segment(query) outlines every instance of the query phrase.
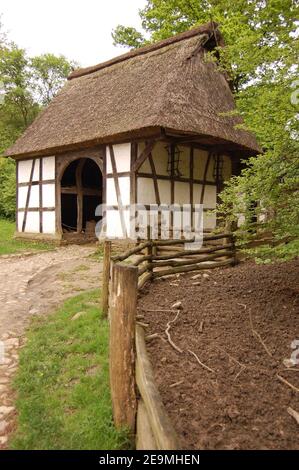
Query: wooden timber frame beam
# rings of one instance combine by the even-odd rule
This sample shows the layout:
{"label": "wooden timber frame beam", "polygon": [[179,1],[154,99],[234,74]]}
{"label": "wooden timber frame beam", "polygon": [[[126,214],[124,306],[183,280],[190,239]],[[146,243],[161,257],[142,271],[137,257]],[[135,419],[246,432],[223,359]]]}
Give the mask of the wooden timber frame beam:
{"label": "wooden timber frame beam", "polygon": [[112,145],[109,145],[109,149],[111,164],[114,182],[116,195],[117,199],[118,207],[120,218],[121,223],[122,231],[124,238],[127,238],[128,235],[125,221],[124,210],[124,206],[122,202],[121,194],[118,176],[117,171],[116,162],[113,147]]}
{"label": "wooden timber frame beam", "polygon": [[28,187],[25,205],[23,222],[22,225],[22,232],[25,232],[28,211],[30,199],[32,183],[34,172],[36,160],[37,159],[33,159],[30,173],[30,178],[28,183]]}
{"label": "wooden timber frame beam", "polygon": [[152,140],[148,142],[145,148],[135,161],[132,166],[132,170],[133,172],[138,171],[138,170],[148,157],[149,155],[152,151],[156,143],[156,140]]}
{"label": "wooden timber frame beam", "polygon": [[83,229],[83,200],[82,179],[82,171],[86,160],[82,159],[80,159],[78,165],[76,169],[76,176],[77,198],[77,233],[81,233]]}
{"label": "wooden timber frame beam", "polygon": [[204,200],[205,190],[206,186],[208,169],[211,161],[212,156],[212,152],[209,152],[207,158],[204,170],[202,188],[200,200],[200,204],[204,204]]}

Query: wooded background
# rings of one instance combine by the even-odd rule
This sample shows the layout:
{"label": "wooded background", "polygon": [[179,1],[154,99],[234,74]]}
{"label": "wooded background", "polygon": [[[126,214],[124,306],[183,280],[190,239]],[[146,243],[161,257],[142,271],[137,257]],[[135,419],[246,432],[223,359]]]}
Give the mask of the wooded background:
{"label": "wooded background", "polygon": [[[34,57],[29,57],[24,49],[19,47],[7,37],[4,27],[0,21],[0,156],[9,147],[34,119],[38,114],[51,100],[60,89],[69,73],[77,64],[62,56],[58,57],[50,53]],[[0,217],[14,219],[15,215],[15,164],[13,160],[0,158]]]}

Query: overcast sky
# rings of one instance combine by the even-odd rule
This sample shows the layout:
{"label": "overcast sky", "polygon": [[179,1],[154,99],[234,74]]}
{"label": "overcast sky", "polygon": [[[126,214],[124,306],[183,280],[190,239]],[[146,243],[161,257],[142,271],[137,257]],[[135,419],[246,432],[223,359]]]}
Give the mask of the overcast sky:
{"label": "overcast sky", "polygon": [[31,56],[51,52],[57,55],[62,54],[68,58],[75,60],[84,66],[92,65],[123,53],[127,50],[113,45],[111,32],[118,24],[131,25],[141,29],[140,21],[137,10],[145,5],[146,0],[53,0],[49,1],[39,0],[0,0],[0,12],[4,30],[8,32],[8,37],[20,47],[26,49]]}

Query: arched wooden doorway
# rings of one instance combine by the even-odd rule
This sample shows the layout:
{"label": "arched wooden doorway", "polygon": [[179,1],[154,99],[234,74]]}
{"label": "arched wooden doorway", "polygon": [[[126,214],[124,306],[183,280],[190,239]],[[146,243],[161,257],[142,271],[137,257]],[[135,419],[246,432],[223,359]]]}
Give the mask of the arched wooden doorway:
{"label": "arched wooden doorway", "polygon": [[95,216],[95,211],[97,206],[102,203],[102,199],[103,181],[101,169],[95,160],[91,158],[80,158],[73,161],[63,170],[60,180],[61,216],[61,228],[64,239],[73,236],[88,237],[90,238],[95,237],[95,225],[99,218]]}

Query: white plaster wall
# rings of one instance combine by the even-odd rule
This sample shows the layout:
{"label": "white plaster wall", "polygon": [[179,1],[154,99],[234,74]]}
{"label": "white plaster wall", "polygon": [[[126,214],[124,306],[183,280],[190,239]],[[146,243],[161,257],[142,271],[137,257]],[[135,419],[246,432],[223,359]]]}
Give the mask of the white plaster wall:
{"label": "white plaster wall", "polygon": [[[203,150],[195,149],[194,150],[194,178],[197,179],[203,179],[205,167],[207,160],[208,156],[208,152]],[[214,182],[213,170],[214,168],[214,159],[213,156],[210,160],[207,173],[207,181],[212,182]]]}
{"label": "white plaster wall", "polygon": [[107,178],[106,185],[106,204],[109,205],[117,205],[117,199],[114,180],[113,178]]}
{"label": "white plaster wall", "polygon": [[27,215],[26,223],[25,232],[32,233],[38,233],[39,231],[39,211],[31,211],[33,212],[28,212]]}
{"label": "white plaster wall", "polygon": [[189,183],[178,182],[176,181],[174,185],[174,202],[180,204],[190,204],[190,187]]}
{"label": "white plaster wall", "polygon": [[[142,173],[147,173],[151,174],[151,169],[148,157],[140,167],[138,171]],[[137,153],[137,159],[141,154],[142,152],[145,148],[145,143],[143,142],[139,143],[138,142]]]}
{"label": "white plaster wall", "polygon": [[[131,148],[131,144],[128,143],[113,145],[116,167],[117,172],[125,172],[130,171]],[[112,168],[109,148],[107,145],[106,150],[106,169],[107,173],[112,173]]]}
{"label": "white plaster wall", "polygon": [[217,198],[216,186],[207,185],[205,186],[204,201],[204,206],[208,208],[215,208],[216,206],[216,196]]}
{"label": "white plaster wall", "polygon": [[153,204],[156,202],[153,179],[147,178],[138,177],[137,180],[137,202],[140,204]]}
{"label": "white plaster wall", "polygon": [[48,234],[55,234],[56,229],[55,224],[55,211],[46,211],[42,213],[43,233]]}
{"label": "white plaster wall", "polygon": [[34,168],[33,177],[32,181],[37,181],[39,180],[40,172],[39,173],[40,169],[40,161],[37,157],[35,160],[35,164]]}
{"label": "white plaster wall", "polygon": [[[130,204],[130,178],[128,177],[120,177],[118,178],[120,193],[123,206],[124,205],[126,205]],[[107,205],[116,205],[118,204],[115,186],[114,178],[109,177],[111,178],[107,178],[107,182],[106,187],[107,188],[106,201]]]}
{"label": "white plaster wall", "polygon": [[55,207],[55,184],[43,184],[42,187],[42,197],[43,207]]}
{"label": "white plaster wall", "polygon": [[[147,178],[137,177],[137,199],[138,203],[147,205],[154,204],[156,200],[153,180]],[[168,176],[167,166],[168,162],[168,156],[165,143],[159,141],[153,149],[152,154],[157,174]],[[130,144],[120,144],[113,146],[116,162],[117,172],[130,171]],[[206,164],[208,156],[208,152],[203,150],[194,149],[194,179],[203,179]],[[179,182],[174,182],[174,193],[175,203],[184,204],[190,204],[190,188],[189,183]],[[107,211],[107,236],[121,236],[121,232],[120,217],[118,211]],[[179,168],[182,177],[190,178],[190,148],[181,146],[178,148],[181,150]],[[158,185],[161,203],[170,204],[171,194],[171,185],[170,181],[162,180],[158,180]],[[205,189],[204,204],[204,208],[211,209],[215,208],[216,204],[216,186],[206,185]],[[122,176],[119,180],[122,201],[124,205],[130,204],[130,179]],[[113,178],[107,178],[107,193],[106,197],[107,205],[117,205],[117,200],[114,182]],[[224,179],[228,179],[231,174],[231,162],[230,157],[224,155],[224,162],[223,173]],[[204,226],[206,229],[215,227],[216,223],[216,215],[204,215]],[[202,185],[195,184],[193,188],[194,199],[194,203],[199,203],[202,189]],[[213,176],[214,160],[215,159],[211,158],[207,173],[207,181],[214,182]],[[142,165],[138,171],[151,174],[151,169],[148,158]],[[112,169],[109,150],[107,146],[107,173],[111,173]],[[138,143],[138,157],[145,148],[145,142]]]}
{"label": "white plaster wall", "polygon": [[[32,164],[33,160],[32,159],[28,160],[18,161],[18,182],[21,183],[26,183],[30,181],[30,177],[32,166]],[[35,165],[33,175],[33,181],[35,181],[39,180],[39,158],[35,159]]]}
{"label": "white plaster wall", "polygon": [[[155,194],[154,183],[152,179],[146,178],[138,177],[137,182],[137,195],[138,195],[137,199],[138,203],[143,204],[156,204],[156,198]],[[170,181],[165,180],[161,180],[157,180],[161,204],[170,204],[171,200],[171,188]]]}
{"label": "white plaster wall", "polygon": [[[204,198],[203,205],[204,203],[204,208],[214,209],[216,206],[216,186],[214,185],[206,185],[205,188]],[[196,184],[194,184],[193,189],[193,195],[194,203],[199,205],[201,196],[202,189],[202,185]]]}
{"label": "white plaster wall", "polygon": [[123,205],[129,205],[130,203],[130,178],[128,177],[120,177],[118,178],[120,191],[121,198]]}
{"label": "white plaster wall", "polygon": [[39,185],[33,185],[35,186],[31,186],[29,201],[29,208],[39,208]]}
{"label": "white plaster wall", "polygon": [[25,208],[27,195],[28,190],[28,186],[23,186],[18,188],[18,209]]}
{"label": "white plaster wall", "polygon": [[158,186],[161,204],[170,204],[171,202],[171,185],[170,181],[164,180],[158,180]]}
{"label": "white plaster wall", "polygon": [[[130,171],[131,147],[130,142],[125,144],[121,144],[113,145],[117,173]],[[106,236],[112,238],[114,237],[119,238],[124,238],[122,231],[120,214],[118,210],[106,210]],[[125,206],[130,204],[130,177],[118,177],[118,182],[122,204]],[[115,186],[114,178],[110,177],[106,181],[106,204],[109,206],[118,206],[117,196]],[[106,150],[106,173],[112,173],[112,168],[109,148],[107,145]],[[130,226],[130,219],[129,221],[130,214],[129,210],[123,210],[127,234],[129,234]]]}
{"label": "white plaster wall", "polygon": [[20,211],[19,213],[18,211],[17,218],[17,231],[20,232],[22,231],[22,227],[24,216],[24,211]]}
{"label": "white plaster wall", "polygon": [[[28,211],[27,214],[25,230],[26,233],[39,233],[40,224],[39,223],[39,208],[40,204],[39,189],[39,184],[31,185],[29,204],[28,208],[37,210],[35,211]],[[50,157],[43,157],[42,162],[43,180],[55,180],[55,156]],[[18,162],[18,183],[29,183],[33,159]],[[51,184],[42,184],[43,202],[43,207],[55,207],[55,183]],[[43,233],[47,233],[50,234],[55,233],[55,211],[45,212],[42,214],[43,220]],[[22,186],[18,188],[18,209],[23,209],[25,208],[28,191],[29,186]],[[40,159],[36,157],[33,178],[33,182],[39,180],[40,170]],[[24,211],[18,212],[17,229],[20,233],[22,231],[22,227],[24,216]]]}
{"label": "white plaster wall", "polygon": [[168,155],[165,142],[157,142],[153,149],[152,154],[153,160],[155,165],[156,173],[162,175],[167,176],[168,174],[167,168],[168,164]]}
{"label": "white plaster wall", "polygon": [[43,180],[48,180],[55,179],[55,157],[53,156],[49,156],[51,157],[43,157],[42,161],[43,169],[42,167],[43,173]]}
{"label": "white plaster wall", "polygon": [[[122,230],[120,214],[118,210],[107,210],[106,217],[106,236],[109,238],[124,238],[124,236]],[[125,224],[127,232],[128,237],[130,233],[130,211],[128,210],[123,211],[124,216]]]}

